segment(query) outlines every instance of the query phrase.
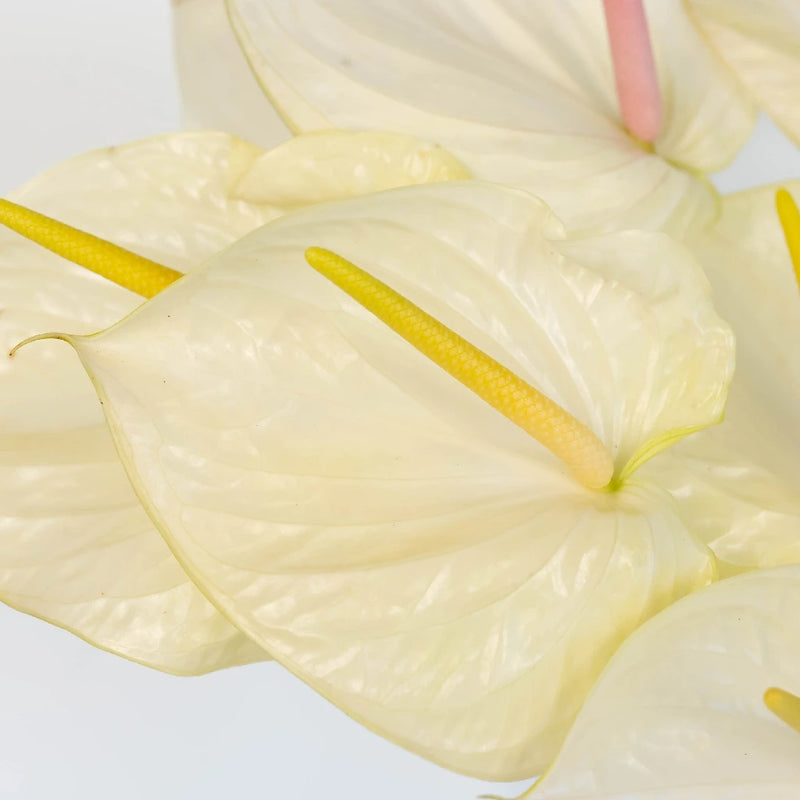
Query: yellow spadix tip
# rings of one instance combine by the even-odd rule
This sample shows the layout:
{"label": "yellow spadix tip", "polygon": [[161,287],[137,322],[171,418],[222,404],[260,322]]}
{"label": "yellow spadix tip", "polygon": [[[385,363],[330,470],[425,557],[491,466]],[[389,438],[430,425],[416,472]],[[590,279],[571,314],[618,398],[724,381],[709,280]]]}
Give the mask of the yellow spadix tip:
{"label": "yellow spadix tip", "polygon": [[775,687],[771,687],[764,692],[763,700],[767,708],[780,719],[800,733],[800,697],[782,689]]}
{"label": "yellow spadix tip", "polygon": [[304,253],[309,265],[345,292],[424,355],[510,420],[535,438],[567,465],[578,480],[589,488],[602,489],[610,483],[613,473],[613,461],[609,452],[600,439],[585,425],[510,370],[384,283],[340,256],[324,248],[312,247]]}
{"label": "yellow spadix tip", "polygon": [[777,191],[775,200],[777,211],[793,266],[798,287],[800,287],[800,212],[791,194],[786,190],[782,188]]}
{"label": "yellow spadix tip", "polygon": [[138,255],[107,241],[7,200],[0,199],[0,223],[41,246],[146,298],[151,298],[183,275],[182,273]]}

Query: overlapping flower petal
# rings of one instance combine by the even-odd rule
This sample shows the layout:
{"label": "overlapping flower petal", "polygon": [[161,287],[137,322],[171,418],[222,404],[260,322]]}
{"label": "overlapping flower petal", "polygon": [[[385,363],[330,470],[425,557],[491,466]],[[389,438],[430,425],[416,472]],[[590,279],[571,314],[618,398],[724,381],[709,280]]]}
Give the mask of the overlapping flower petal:
{"label": "overlapping flower petal", "polygon": [[663,228],[679,235],[712,220],[716,212],[714,191],[698,173],[721,168],[732,159],[751,131],[755,111],[745,91],[696,30],[679,0],[655,0],[647,4],[663,98],[665,125],[652,154],[631,138],[620,125],[601,4],[572,0],[540,0],[534,4],[517,0],[429,2],[326,2],[309,0],[228,0],[229,13],[243,48],[266,93],[295,131],[331,128],[394,130],[437,140],[463,161],[476,177],[525,187],[544,198],[571,228]]}
{"label": "overlapping flower petal", "polygon": [[[800,457],[800,356],[796,347],[800,337],[800,293],[775,208],[775,187],[764,187],[724,197],[723,214],[717,225],[692,245],[714,288],[715,304],[723,316],[731,322],[737,337],[737,366],[723,424],[688,438],[645,469],[649,477],[670,488],[687,523],[708,542],[719,558],[737,568],[773,566],[800,561],[800,484],[797,467]],[[800,197],[800,181],[786,183],[796,197]]]}
{"label": "overlapping flower petal", "polygon": [[[105,649],[171,672],[196,673],[266,657],[263,651],[227,623],[187,577],[144,512],[123,471],[84,371],[53,342],[43,342],[0,361],[0,600],[69,629]],[[176,134],[89,154],[53,169],[14,194],[11,198],[181,270],[192,270],[229,243],[281,213],[280,203],[290,200],[292,206],[332,196],[341,196],[411,181],[447,177],[449,167],[463,175],[463,170],[449,155],[403,136],[332,134],[296,139],[290,146],[266,153],[226,134]],[[0,334],[5,352],[27,336],[59,327],[88,333],[122,318],[140,303],[142,299],[6,231],[0,232]],[[374,155],[385,144],[383,161]],[[270,192],[270,173],[277,177]]]}
{"label": "overlapping flower petal", "polygon": [[254,157],[231,190],[232,197],[244,199],[250,202],[271,204],[287,210],[333,200],[363,195],[396,187],[470,178],[469,173],[463,165],[443,148],[426,143],[407,135],[379,132],[359,132],[328,131],[298,136],[281,146]]}
{"label": "overlapping flower petal", "polygon": [[[84,373],[49,341],[2,360],[2,414],[0,556],[0,597],[5,602],[74,631],[95,644],[125,656],[173,672],[190,673],[257,659],[264,654],[221,617],[183,572],[146,515],[129,484]],[[237,145],[228,135],[177,135],[85,155],[60,165],[11,195],[11,199],[30,205],[180,269],[192,269],[234,239],[276,215],[277,211],[227,199],[227,189]],[[5,353],[26,336],[66,325],[87,332],[119,319],[140,304],[142,299],[6,231],[0,233],[0,294],[3,300],[0,328]]]}
{"label": "overlapping flower petal", "polygon": [[[750,131],[754,107],[738,80],[796,137],[798,119],[782,79],[797,70],[795,9],[777,0],[775,17],[751,26],[753,10],[736,2],[730,15],[714,0],[649,3],[667,123],[652,153],[620,128],[600,6],[573,2],[418,3],[227,0],[228,10],[255,76],[296,131],[315,131],[269,153],[224,135],[173,136],[73,162],[13,198],[181,269],[192,269],[237,238],[287,210],[412,183],[467,178],[467,172],[541,193],[581,236],[569,236],[538,200],[514,190],[471,184],[401,191],[290,215],[251,235],[115,326],[87,338],[135,308],[133,297],[6,235],[0,241],[0,279],[8,305],[0,320],[6,345],[47,328],[64,329],[96,384],[124,469],[82,373],[58,343],[32,343],[0,372],[2,388],[0,559],[0,598],[123,655],[170,671],[192,673],[274,656],[365,725],[432,760],[470,774],[510,780],[542,771],[558,750],[596,678],[627,634],[666,605],[714,579],[717,556],[734,569],[798,561],[796,480],[795,361],[786,337],[800,325],[779,232],[764,192],[726,199],[719,224],[700,235],[718,212],[716,193],[698,174],[727,164]],[[796,568],[730,581],[659,616],[615,657],[534,797],[613,798],[646,791],[677,799],[701,783],[708,797],[742,798],[772,773],[762,797],[789,798],[798,787],[797,742],[755,699],[764,681],[797,688],[786,670],[796,642],[778,635],[779,620],[798,592]],[[615,484],[607,494],[587,491],[549,454],[307,267],[301,254],[308,245],[330,247],[376,274],[539,388],[596,431],[615,456]],[[188,114],[210,102],[216,120],[263,143],[284,135],[236,49],[218,0],[180,0],[176,13]],[[706,283],[680,246],[656,234],[596,234],[633,226],[669,230],[695,247],[741,340],[741,362],[727,421],[634,470],[680,438],[720,420],[731,369],[732,337],[711,308]],[[222,62],[196,59],[198,40],[215,40]],[[712,740],[718,709],[737,719]],[[751,761],[736,758],[759,728]],[[417,135],[436,139],[455,153],[418,142]]]}
{"label": "overlapping flower petal", "polygon": [[130,476],[158,526],[194,580],[238,626],[294,672],[363,723],[424,756],[463,772],[507,780],[531,775],[547,766],[603,664],[628,633],[659,608],[714,578],[714,560],[676,518],[671,500],[657,485],[632,479],[616,492],[593,492],[576,484],[552,454],[458,383],[303,262],[307,245],[327,246],[370,271],[540,389],[599,433],[621,467],[696,426],[712,424],[720,415],[733,356],[730,332],[711,310],[706,280],[682,249],[660,234],[621,234],[589,239],[570,238],[541,202],[523,192],[485,184],[456,182],[387,192],[288,215],[256,231],[101,335],[69,338],[92,376]]}
{"label": "overlapping flower petal", "polygon": [[770,711],[764,703],[765,690],[774,687],[800,695],[800,628],[790,624],[800,603],[800,566],[755,572],[720,582],[674,604],[635,632],[614,656],[589,697],[553,766],[525,797],[534,800],[619,800],[650,798],[669,800],[792,800],[800,794],[800,734]]}

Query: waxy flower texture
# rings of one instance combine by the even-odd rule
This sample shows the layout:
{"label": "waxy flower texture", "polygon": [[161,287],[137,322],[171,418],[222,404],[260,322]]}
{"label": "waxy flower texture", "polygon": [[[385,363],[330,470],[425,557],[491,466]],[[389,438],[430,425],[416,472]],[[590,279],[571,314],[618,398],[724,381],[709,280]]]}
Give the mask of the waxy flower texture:
{"label": "waxy flower texture", "polygon": [[[14,352],[2,374],[6,483],[0,597],[125,657],[185,675],[273,658],[375,732],[443,766],[496,781],[546,775],[531,791],[534,797],[674,796],[696,784],[698,797],[774,796],[791,798],[798,787],[797,676],[788,666],[796,643],[786,624],[797,560],[792,328],[800,323],[790,249],[796,235],[790,198],[780,225],[773,186],[721,199],[698,170],[719,168],[748,137],[757,101],[793,131],[775,74],[793,64],[761,28],[738,47],[712,4],[647,4],[661,106],[653,143],[633,138],[619,121],[608,40],[616,5],[542,2],[535,24],[517,4],[424,3],[401,13],[388,4],[304,3],[302,10],[277,2],[228,2],[234,32],[262,87],[300,136],[268,152],[227,133],[174,134],[69,161],[8,198],[187,275],[140,306],[129,290],[149,284],[150,267],[116,254],[96,268],[123,289],[10,233],[3,233],[4,345]],[[56,223],[5,204],[0,221],[92,270],[99,259]],[[198,15],[220,15],[206,0],[182,0],[177,22],[199,31]],[[724,620],[735,602],[746,610],[729,625],[701,625],[695,607]],[[740,769],[738,749],[748,734],[759,756]],[[739,727],[709,724],[709,710],[723,707]],[[44,387],[56,378],[64,388],[56,413]],[[664,714],[647,715],[648,698],[658,698]],[[586,467],[590,449],[607,466]]]}

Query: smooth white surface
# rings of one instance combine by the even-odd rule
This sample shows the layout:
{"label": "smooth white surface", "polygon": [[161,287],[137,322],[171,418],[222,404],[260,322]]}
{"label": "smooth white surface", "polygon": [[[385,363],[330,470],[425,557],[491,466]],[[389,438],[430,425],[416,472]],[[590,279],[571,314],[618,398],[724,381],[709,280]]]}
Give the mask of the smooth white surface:
{"label": "smooth white surface", "polygon": [[[62,631],[0,605],[3,644],[0,662],[0,797],[33,800],[165,800],[257,797],[406,800],[411,797],[454,800],[492,791],[514,796],[529,785],[489,785],[449,773],[378,738],[345,716],[276,664],[268,664],[188,680],[166,676],[101,652]],[[171,55],[169,2],[163,0],[111,3],[106,0],[27,0],[0,4],[0,95],[4,112],[0,129],[0,192],[6,192],[51,165],[83,151],[178,128],[179,112]]]}
{"label": "smooth white surface", "polygon": [[[276,665],[258,665],[195,679],[172,678],[112,657],[53,627],[0,606],[3,645],[0,671],[0,798],[107,800],[241,798],[427,800],[467,799],[486,791],[513,797],[527,785],[488,785],[451,774],[406,753],[362,729]],[[0,7],[0,92],[3,114],[0,129],[0,192],[5,192],[56,162],[86,150],[179,127],[176,86],[172,68],[168,0],[140,0],[114,3],[104,0],[5,0]],[[800,154],[766,121],[736,163],[719,178],[718,185],[728,190],[800,175]]]}

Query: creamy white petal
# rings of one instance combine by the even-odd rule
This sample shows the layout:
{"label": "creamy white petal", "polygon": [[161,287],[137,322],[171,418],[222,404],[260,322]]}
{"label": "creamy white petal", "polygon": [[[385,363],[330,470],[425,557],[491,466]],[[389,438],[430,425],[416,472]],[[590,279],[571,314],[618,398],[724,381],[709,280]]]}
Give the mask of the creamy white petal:
{"label": "creamy white petal", "polygon": [[682,164],[694,171],[718,169],[731,159],[753,129],[754,109],[732,74],[722,65],[693,26],[679,0],[661,0],[648,4],[665,107],[665,125],[654,155],[645,152],[623,131],[619,119],[601,4],[575,0],[538,0],[535,4],[514,0],[453,0],[443,3],[378,1],[367,4],[346,0],[334,4],[317,0],[228,0],[232,21],[254,71],[275,104],[296,129],[389,129],[435,140],[459,157],[476,177],[524,187],[543,197],[572,228],[664,228],[678,234],[708,222],[715,215],[715,193],[702,179],[672,164]]}
{"label": "creamy white petal", "polygon": [[800,25],[800,5],[794,0],[686,0],[698,25],[726,63],[730,66],[752,94],[756,101],[795,142],[800,143]]}
{"label": "creamy white petal", "polygon": [[[28,348],[2,364],[2,426],[0,452],[2,515],[0,519],[0,597],[11,605],[59,624],[104,648],[163,669],[178,672],[198,672],[267,657],[224,620],[184,574],[143,511],[122,470],[89,383],[79,365],[64,357],[51,342]],[[333,132],[299,137],[269,153],[225,134],[178,134],[78,157],[47,173],[12,196],[18,201],[184,271],[193,269],[229,243],[282,212],[278,205],[294,206],[410,183],[464,176],[463,167],[444,151],[403,135]],[[142,300],[6,231],[0,237],[0,286],[6,307],[0,317],[1,344],[7,350],[26,336],[61,327],[90,331],[113,323]]]}
{"label": "creamy white petal", "polygon": [[[723,424],[688,438],[646,468],[648,476],[671,489],[688,526],[710,544],[719,558],[737,567],[772,566],[800,561],[800,410],[796,401],[800,394],[800,294],[775,208],[775,187],[765,187],[725,197],[721,221],[693,246],[714,288],[717,309],[732,325],[737,337],[737,366]],[[800,181],[785,184],[800,201]]]}
{"label": "creamy white petal", "polygon": [[180,87],[184,122],[187,127],[225,131],[270,148],[290,138],[290,131],[265,97],[240,48],[230,25],[223,0],[172,0],[175,55]]}
{"label": "creamy white petal", "polygon": [[795,800],[800,794],[800,734],[768,710],[762,697],[771,686],[800,695],[800,627],[791,624],[800,603],[800,567],[784,567],[727,579],[679,601],[647,623],[620,648],[595,686],[553,767],[526,796],[533,800],[641,800],[648,798],[668,800]]}
{"label": "creamy white petal", "polygon": [[[589,241],[569,239],[542,203],[526,193],[487,184],[455,182],[393,191],[286,216],[257,231],[102,335],[72,340],[95,382],[133,482],[187,569],[225,614],[304,680],[372,729],[439,763],[470,774],[507,780],[537,773],[551,758],[603,663],[628,632],[666,603],[714,578],[713,558],[679,525],[668,496],[653,485],[630,483],[620,492],[591,492],[576,484],[554,457],[306,265],[302,254],[309,244],[332,248],[372,272],[591,424],[621,458],[674,425],[707,424],[718,414],[730,369],[731,335],[710,309],[705,280],[683,251],[656,234],[626,234]],[[672,391],[697,369],[705,400]],[[661,409],[650,418],[637,413],[644,406]]]}
{"label": "creamy white petal", "polygon": [[401,134],[369,132],[326,131],[297,136],[287,143],[257,157],[232,189],[232,196],[256,203],[269,203],[286,209],[371,193],[401,186],[470,178],[466,168],[444,149]]}
{"label": "creamy white petal", "polygon": [[[54,342],[43,342],[0,360],[0,600],[66,628],[99,646],[151,666],[178,673],[194,673],[264,658],[266,654],[225,621],[187,577],[142,509],[123,470],[84,372]],[[54,168],[11,195],[11,199],[88,230],[182,270],[193,268],[231,241],[277,214],[274,210],[228,199],[227,186],[238,160],[231,152],[241,146],[226,134],[177,134],[88,154]],[[0,233],[0,344],[5,352],[26,336],[65,326],[88,332],[113,322],[136,308],[141,299],[3,229]]]}

